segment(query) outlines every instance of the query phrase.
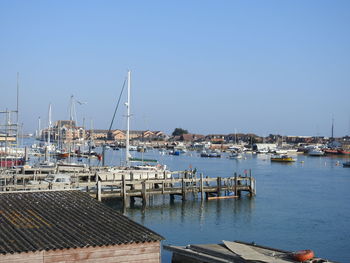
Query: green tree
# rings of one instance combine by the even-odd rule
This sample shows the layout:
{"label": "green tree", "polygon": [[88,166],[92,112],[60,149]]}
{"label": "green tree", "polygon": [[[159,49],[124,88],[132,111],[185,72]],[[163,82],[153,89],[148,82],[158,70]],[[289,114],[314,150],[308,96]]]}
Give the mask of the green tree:
{"label": "green tree", "polygon": [[172,134],[172,136],[180,136],[184,134],[188,134],[188,131],[184,129],[180,128],[175,128],[175,129]]}

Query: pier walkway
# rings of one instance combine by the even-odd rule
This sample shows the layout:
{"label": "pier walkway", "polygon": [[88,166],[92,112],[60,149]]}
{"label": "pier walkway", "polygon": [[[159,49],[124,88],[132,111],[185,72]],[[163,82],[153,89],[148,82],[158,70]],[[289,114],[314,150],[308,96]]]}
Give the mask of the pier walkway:
{"label": "pier walkway", "polygon": [[126,170],[123,174],[119,174],[107,180],[101,180],[99,168],[86,170],[86,169],[67,171],[63,174],[69,175],[70,182],[57,182],[53,183],[45,181],[47,174],[53,172],[49,169],[42,170],[31,168],[29,175],[27,170],[17,170],[13,171],[5,170],[0,171],[0,193],[6,191],[27,191],[40,190],[63,189],[76,189],[87,192],[98,199],[115,197],[121,199],[124,205],[135,202],[139,197],[144,205],[147,204],[148,196],[163,195],[169,195],[171,200],[180,195],[181,199],[186,201],[188,193],[194,196],[199,196],[203,200],[234,198],[240,197],[242,192],[246,192],[251,196],[256,195],[256,185],[255,180],[252,176],[250,170],[248,175],[243,176],[236,173],[231,177],[214,177],[216,178],[205,177],[202,173],[199,176],[187,171],[168,172],[163,174],[155,174],[155,172],[147,172],[142,175],[136,176],[130,171]]}

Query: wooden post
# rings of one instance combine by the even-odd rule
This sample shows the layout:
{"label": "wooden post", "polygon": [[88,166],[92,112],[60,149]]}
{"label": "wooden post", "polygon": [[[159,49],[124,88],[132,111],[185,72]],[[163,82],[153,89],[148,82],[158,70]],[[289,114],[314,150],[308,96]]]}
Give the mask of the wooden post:
{"label": "wooden post", "polygon": [[237,190],[236,196],[237,195],[239,197],[241,197],[241,190],[239,189],[241,185],[241,181],[237,179],[240,178],[242,178],[242,175],[239,175],[238,178],[236,177],[236,184],[238,189]]}
{"label": "wooden post", "polygon": [[221,177],[218,177],[217,180],[217,196],[220,196],[221,194]]}
{"label": "wooden post", "polygon": [[200,186],[201,196],[201,200],[204,200],[204,187],[203,182],[204,184],[203,179],[203,173],[200,173]]}
{"label": "wooden post", "polygon": [[29,147],[25,146],[25,158],[24,159],[26,165],[27,163],[29,158],[28,157],[28,148]]}
{"label": "wooden post", "polygon": [[135,197],[131,196],[130,199],[130,204],[132,207],[135,203]]}
{"label": "wooden post", "polygon": [[[14,174],[13,179],[15,187],[16,185],[17,187],[17,174]],[[23,184],[25,180],[26,179],[23,179]],[[5,183],[7,179],[5,177]]]}
{"label": "wooden post", "polygon": [[237,174],[235,171],[234,176],[234,192],[237,197]]}
{"label": "wooden post", "polygon": [[100,201],[101,201],[101,181],[97,181],[97,200]]}
{"label": "wooden post", "polygon": [[182,182],[181,180],[182,184],[182,200],[185,201],[186,199],[186,184],[184,180],[184,177],[182,177]]}
{"label": "wooden post", "polygon": [[123,174],[122,177],[122,187],[121,191],[122,189],[122,194],[123,204],[124,208],[126,205],[126,198],[127,200],[126,191],[126,185],[125,178],[125,174]]}
{"label": "wooden post", "polygon": [[144,179],[142,182],[142,201],[143,205],[146,205],[147,204],[147,200],[146,187],[146,182]]}
{"label": "wooden post", "polygon": [[255,179],[253,178],[251,178],[250,185],[250,191],[251,195],[250,195],[251,197],[256,195],[256,188]]}

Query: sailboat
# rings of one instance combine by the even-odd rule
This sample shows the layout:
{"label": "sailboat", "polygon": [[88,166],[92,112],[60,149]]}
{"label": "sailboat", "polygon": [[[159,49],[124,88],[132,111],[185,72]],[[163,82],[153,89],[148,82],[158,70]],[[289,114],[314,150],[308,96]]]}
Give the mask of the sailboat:
{"label": "sailboat", "polygon": [[[127,101],[125,104],[127,108],[127,116],[126,114],[127,119],[127,123],[126,140],[126,157],[125,155],[126,162],[126,166],[130,166],[130,163],[133,162],[140,162],[144,165],[140,166],[140,164],[138,167],[142,168],[142,166],[145,166],[144,163],[157,163],[157,160],[151,159],[144,159],[142,153],[142,158],[134,158],[130,153],[130,142],[129,144],[130,136],[130,116],[131,118],[130,109],[130,103],[131,83],[131,72],[129,69],[128,74],[127,97]],[[149,165],[147,165],[147,168],[149,168]]]}
{"label": "sailboat", "polygon": [[50,157],[51,153],[55,150],[55,148],[53,144],[51,144],[51,131],[52,127],[51,114],[52,108],[50,102],[49,106],[48,115],[48,120],[47,139],[46,146],[44,146],[45,148],[45,160],[34,166],[37,166],[35,167],[47,168],[51,168],[56,167],[56,163],[50,161]]}
{"label": "sailboat", "polygon": [[[113,177],[113,180],[120,180],[123,175],[126,180],[138,179],[159,178],[170,178],[171,174],[165,165],[156,164],[158,165],[151,165],[147,163],[154,162],[158,161],[154,160],[139,158],[133,158],[130,152],[130,116],[131,118],[130,109],[130,101],[131,79],[131,72],[129,69],[127,80],[127,101],[125,104],[127,111],[126,117],[127,119],[126,142],[125,145],[125,166],[114,167],[108,168],[108,171],[100,172],[97,173],[100,179],[105,180],[111,180]],[[141,162],[141,165],[131,165],[132,162]]]}
{"label": "sailboat", "polygon": [[[5,129],[1,133],[2,141],[0,144],[0,160],[0,167],[9,167],[23,165],[25,164],[24,150],[19,148],[19,143],[18,139],[19,135],[19,116],[18,118],[19,112],[19,73],[17,73],[17,110],[12,110],[0,111],[0,114],[5,114],[5,124],[0,126]],[[16,121],[14,124],[12,121],[12,114],[16,114]]]}

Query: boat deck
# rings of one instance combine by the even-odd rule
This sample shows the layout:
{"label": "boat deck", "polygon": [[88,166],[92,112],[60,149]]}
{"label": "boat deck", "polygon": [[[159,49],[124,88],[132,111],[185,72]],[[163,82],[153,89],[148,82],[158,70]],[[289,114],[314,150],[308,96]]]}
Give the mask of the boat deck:
{"label": "boat deck", "polygon": [[[212,244],[180,246],[164,245],[163,247],[167,250],[173,252],[172,263],[188,262],[193,263],[229,263],[227,262],[236,263],[283,263],[300,262],[293,259],[293,252],[277,249],[239,241],[231,242],[233,241],[223,241],[223,244]],[[335,263],[334,261],[330,261],[315,257],[304,262],[310,263]]]}

